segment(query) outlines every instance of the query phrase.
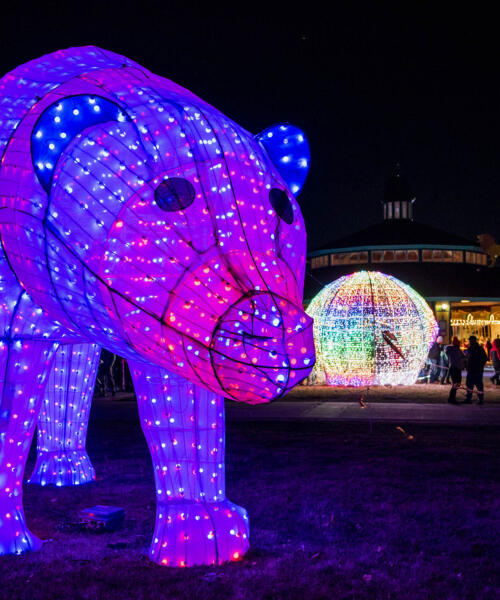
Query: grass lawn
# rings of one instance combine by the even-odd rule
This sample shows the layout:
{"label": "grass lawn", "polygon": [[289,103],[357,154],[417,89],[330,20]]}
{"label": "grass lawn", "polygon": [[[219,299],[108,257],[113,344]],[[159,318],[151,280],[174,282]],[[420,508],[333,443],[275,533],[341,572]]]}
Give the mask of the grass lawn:
{"label": "grass lawn", "polygon": [[[196,600],[279,599],[427,599],[431,600],[500,598],[500,432],[492,428],[463,428],[420,426],[397,427],[375,424],[370,434],[368,424],[268,423],[227,423],[227,496],[249,510],[251,529],[251,551],[242,561],[218,567],[171,569],[152,564],[144,555],[153,532],[155,503],[152,468],[132,402],[125,402],[112,413],[101,399],[94,406],[90,427],[88,448],[97,472],[97,482],[79,488],[47,489],[25,486],[25,507],[30,528],[40,536],[51,539],[39,553],[0,557],[0,599],[127,599],[192,598]],[[78,531],[75,524],[78,510],[98,503],[124,506],[127,518],[118,532],[99,534]]]}

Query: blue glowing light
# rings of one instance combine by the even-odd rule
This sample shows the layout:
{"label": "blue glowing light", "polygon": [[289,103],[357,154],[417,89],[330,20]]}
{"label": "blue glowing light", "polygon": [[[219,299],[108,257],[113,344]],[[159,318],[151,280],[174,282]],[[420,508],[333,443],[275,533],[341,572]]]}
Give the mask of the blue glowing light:
{"label": "blue glowing light", "polygon": [[31,151],[36,174],[43,188],[48,192],[51,186],[53,175],[58,159],[73,138],[87,128],[108,121],[123,121],[128,119],[121,108],[113,102],[100,96],[82,95],[75,95],[63,99],[49,106],[42,114],[35,125],[31,140]]}
{"label": "blue glowing light", "polygon": [[289,188],[294,195],[298,194],[303,186],[309,169],[310,155],[309,145],[306,136],[298,127],[285,123],[283,124],[273,125],[256,135],[256,139],[263,145],[272,161]]}

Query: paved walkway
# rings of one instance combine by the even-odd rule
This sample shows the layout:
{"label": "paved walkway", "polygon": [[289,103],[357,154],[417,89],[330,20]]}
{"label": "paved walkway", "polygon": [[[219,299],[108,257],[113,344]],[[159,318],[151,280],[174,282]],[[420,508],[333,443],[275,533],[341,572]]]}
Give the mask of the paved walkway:
{"label": "paved walkway", "polygon": [[228,420],[235,421],[249,420],[304,421],[364,421],[396,423],[414,423],[458,425],[487,425],[500,426],[500,405],[462,405],[456,406],[447,404],[425,403],[385,403],[380,401],[371,404],[367,402],[364,407],[358,402],[328,402],[300,401],[278,401],[265,405],[250,406],[229,401],[226,404],[226,413]]}
{"label": "paved walkway", "polygon": [[[433,397],[433,402],[417,401],[408,401],[408,394],[401,394],[401,399],[392,396],[394,391],[381,389],[376,392],[371,392],[373,400],[359,401],[360,393],[352,390],[345,390],[345,394],[352,394],[343,399],[339,398],[318,397],[305,400],[299,398],[291,400],[280,400],[267,404],[253,406],[226,400],[226,416],[229,421],[343,421],[357,422],[362,421],[383,422],[399,424],[414,423],[482,426],[483,425],[500,426],[500,413],[499,390],[494,390],[496,394],[490,394],[491,401],[482,406],[474,404],[453,406],[446,402],[446,395],[441,392],[439,403]],[[121,393],[113,398],[94,398],[93,414],[97,419],[122,420],[134,420],[138,418],[135,396],[130,393]],[[384,401],[383,393],[391,399],[387,402]]]}

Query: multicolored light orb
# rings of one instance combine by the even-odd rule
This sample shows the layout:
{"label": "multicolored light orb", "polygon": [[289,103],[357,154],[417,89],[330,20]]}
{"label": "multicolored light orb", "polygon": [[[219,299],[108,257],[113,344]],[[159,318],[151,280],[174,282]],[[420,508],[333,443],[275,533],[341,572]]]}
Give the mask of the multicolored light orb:
{"label": "multicolored light orb", "polygon": [[307,312],[314,320],[314,335],[317,359],[314,373],[318,380],[334,386],[405,385],[414,384],[426,360],[428,352],[438,333],[438,325],[428,304],[415,290],[395,277],[378,272],[362,271],[339,278],[325,287],[310,303]]}

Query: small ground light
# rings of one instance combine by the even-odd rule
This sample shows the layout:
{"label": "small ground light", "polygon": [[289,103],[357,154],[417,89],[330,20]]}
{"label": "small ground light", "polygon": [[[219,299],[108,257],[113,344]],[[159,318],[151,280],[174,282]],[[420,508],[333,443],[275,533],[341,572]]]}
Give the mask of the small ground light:
{"label": "small ground light", "polygon": [[123,508],[111,506],[99,505],[93,507],[81,510],[79,513],[79,524],[82,529],[92,530],[101,532],[108,531],[115,531],[121,524],[125,516],[125,512]]}

